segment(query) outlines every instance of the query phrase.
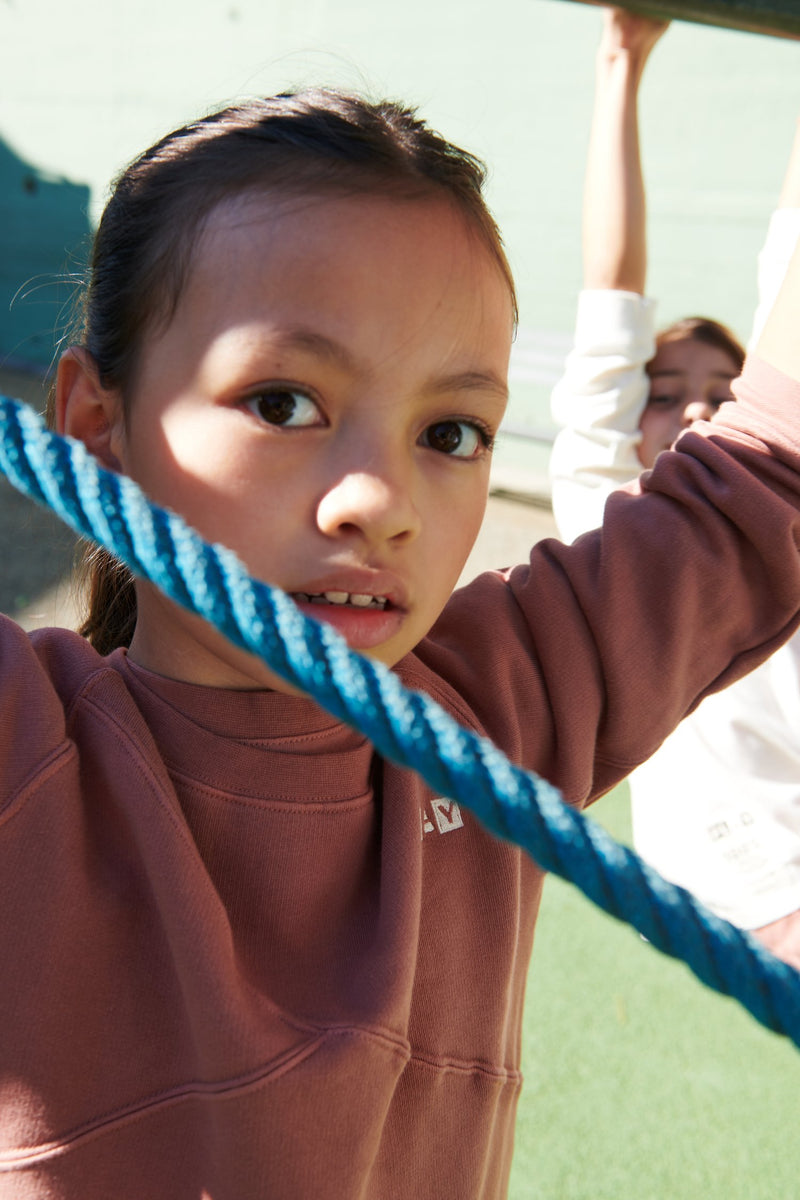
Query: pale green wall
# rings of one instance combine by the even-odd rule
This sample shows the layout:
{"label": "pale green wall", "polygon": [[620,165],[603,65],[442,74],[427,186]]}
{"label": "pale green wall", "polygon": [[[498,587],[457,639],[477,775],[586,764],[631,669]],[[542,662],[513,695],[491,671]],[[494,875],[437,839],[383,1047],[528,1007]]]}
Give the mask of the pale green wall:
{"label": "pale green wall", "polygon": [[[19,189],[23,173],[48,172],[66,223],[62,245],[81,227],[81,209],[89,188],[91,218],[99,211],[108,181],[126,160],[166,129],[231,97],[309,82],[341,83],[413,100],[442,131],[486,157],[492,168],[491,195],[520,284],[522,328],[515,363],[513,421],[547,425],[547,389],[568,342],[580,272],[579,239],[580,187],[591,102],[593,59],[600,18],[596,8],[554,0],[424,0],[391,5],[373,0],[137,0],[136,5],[113,0],[0,0],[3,73],[0,89],[0,135],[18,174],[2,178],[0,285],[14,290],[43,269],[41,247],[51,241],[46,211],[28,219],[35,198]],[[754,257],[779,185],[798,106],[798,43],[678,23],[658,47],[645,82],[643,121],[651,216],[651,292],[660,298],[663,320],[690,311],[711,313],[746,333],[753,302]],[[30,330],[41,332],[43,312],[17,302],[11,322],[0,302],[0,351],[30,357]],[[20,226],[14,210],[26,210],[27,228]],[[51,270],[62,261],[50,246]]]}

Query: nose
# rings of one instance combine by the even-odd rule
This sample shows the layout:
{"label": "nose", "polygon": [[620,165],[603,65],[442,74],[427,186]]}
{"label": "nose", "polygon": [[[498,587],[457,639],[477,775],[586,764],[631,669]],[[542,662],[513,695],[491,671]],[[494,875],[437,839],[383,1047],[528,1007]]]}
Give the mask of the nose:
{"label": "nose", "polygon": [[351,470],[339,476],[334,484],[327,489],[317,505],[317,526],[327,537],[360,539],[372,546],[390,542],[395,545],[408,543],[416,537],[420,529],[420,515],[412,497],[409,483],[396,472],[372,470]]}
{"label": "nose", "polygon": [[711,401],[699,395],[689,399],[684,407],[683,414],[683,422],[684,426],[688,426],[693,422],[699,420],[709,420],[713,415],[717,408]]}

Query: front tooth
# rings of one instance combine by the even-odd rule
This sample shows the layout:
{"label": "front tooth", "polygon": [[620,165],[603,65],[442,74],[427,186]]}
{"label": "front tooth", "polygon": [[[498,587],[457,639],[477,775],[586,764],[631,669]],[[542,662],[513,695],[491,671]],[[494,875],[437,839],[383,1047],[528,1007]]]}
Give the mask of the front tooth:
{"label": "front tooth", "polygon": [[342,605],[347,603],[349,595],[347,592],[331,591],[327,591],[322,594],[329,603]]}
{"label": "front tooth", "polygon": [[353,606],[360,607],[368,607],[373,601],[374,597],[370,595],[354,593],[350,595],[350,602]]}

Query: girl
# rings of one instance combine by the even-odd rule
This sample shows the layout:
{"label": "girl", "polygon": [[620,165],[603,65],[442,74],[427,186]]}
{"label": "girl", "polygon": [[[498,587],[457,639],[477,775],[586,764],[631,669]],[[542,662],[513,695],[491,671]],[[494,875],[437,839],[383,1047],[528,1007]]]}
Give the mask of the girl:
{"label": "girl", "polygon": [[[650,466],[693,420],[710,417],[730,394],[730,382],[740,371],[745,353],[728,330],[706,317],[678,321],[653,339],[653,302],[644,297],[646,272],[645,195],[639,152],[637,98],[644,67],[666,24],[618,9],[606,9],[597,62],[596,97],[587,168],[584,210],[584,291],[580,296],[575,350],[553,397],[554,416],[564,427],[556,440],[551,461],[554,511],[562,534],[569,539],[601,522],[603,505],[612,489]],[[662,874],[685,887],[719,915],[755,933],[776,953],[800,967],[800,634],[755,673],[703,704],[631,778],[633,831],[636,850]],[[754,340],[776,295],[800,227],[800,134],[790,157],[778,212],[774,214],[759,271],[760,306],[756,315]]]}
{"label": "girl", "polygon": [[[790,631],[800,605],[800,454],[794,440],[799,370],[786,317],[740,387],[741,402],[663,457],[643,493],[612,502],[606,531],[572,549],[545,542],[524,566],[488,575],[449,598],[484,512],[491,443],[502,416],[516,301],[502,245],[481,196],[481,167],[400,107],[315,91],[236,106],[168,136],[122,174],[97,233],[80,340],[61,360],[56,387],[56,425],[243,557],[248,566],[478,731],[557,783],[574,805],[597,797],[643,759],[704,691],[757,661]],[[194,1200],[502,1197],[507,1189],[519,1077],[521,1010],[542,879],[539,868],[408,773],[378,759],[369,745],[206,627],[100,556],[93,564],[87,638],[55,629],[26,636],[10,620],[1,622],[2,685],[0,845],[0,1018],[3,1034],[0,1196]],[[632,676],[630,645],[646,665]]]}

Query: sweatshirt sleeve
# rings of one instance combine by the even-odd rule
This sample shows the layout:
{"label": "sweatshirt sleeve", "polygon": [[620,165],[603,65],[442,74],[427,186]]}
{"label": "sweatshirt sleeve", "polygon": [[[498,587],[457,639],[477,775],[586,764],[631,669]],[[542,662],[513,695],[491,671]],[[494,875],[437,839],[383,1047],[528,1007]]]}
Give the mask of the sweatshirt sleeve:
{"label": "sweatshirt sleeve", "polygon": [[63,706],[35,650],[33,640],[17,624],[7,616],[0,615],[0,713],[0,824],[9,810],[9,805],[58,760],[68,749]]}
{"label": "sweatshirt sleeve", "polygon": [[636,477],[642,469],[636,452],[640,440],[639,423],[649,393],[645,365],[654,355],[654,302],[635,293],[610,290],[585,290],[579,296],[574,347],[566,360],[565,373],[552,393],[551,407],[554,420],[561,427],[553,446],[550,464],[553,511],[561,538],[572,542],[579,534],[601,524],[605,501],[612,490]]}
{"label": "sweatshirt sleeve", "polygon": [[695,424],[638,480],[609,496],[602,528],[586,533],[570,546],[549,538],[533,547],[529,563],[480,578],[454,596],[418,655],[468,703],[479,725],[514,759],[554,782],[571,802],[582,804],[608,790],[651,754],[703,697],[753,669],[790,636],[800,618],[800,385],[754,357],[735,386],[739,402],[723,405],[712,421]]}

